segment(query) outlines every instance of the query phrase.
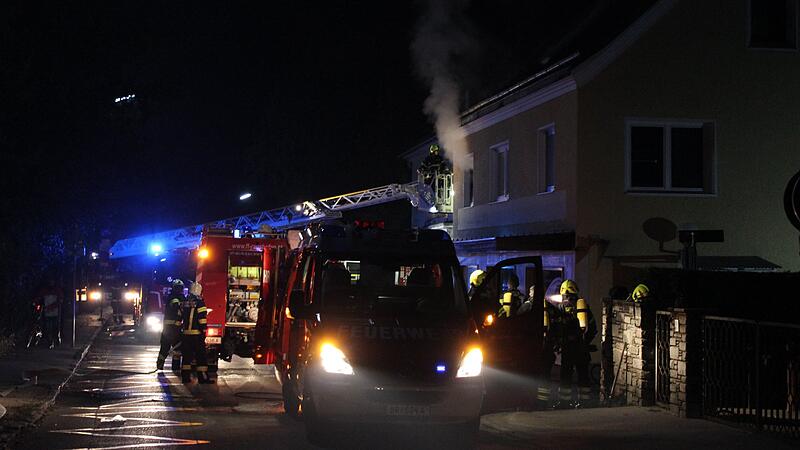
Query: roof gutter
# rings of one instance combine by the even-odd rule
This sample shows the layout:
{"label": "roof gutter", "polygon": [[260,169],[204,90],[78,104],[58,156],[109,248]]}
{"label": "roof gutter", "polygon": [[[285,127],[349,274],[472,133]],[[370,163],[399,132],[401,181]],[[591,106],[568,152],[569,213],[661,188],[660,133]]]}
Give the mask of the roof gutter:
{"label": "roof gutter", "polygon": [[488,105],[497,101],[519,90],[537,80],[553,72],[578,58],[580,52],[576,52],[537,73],[499,93],[480,102],[462,113],[461,116],[463,118],[483,108]]}

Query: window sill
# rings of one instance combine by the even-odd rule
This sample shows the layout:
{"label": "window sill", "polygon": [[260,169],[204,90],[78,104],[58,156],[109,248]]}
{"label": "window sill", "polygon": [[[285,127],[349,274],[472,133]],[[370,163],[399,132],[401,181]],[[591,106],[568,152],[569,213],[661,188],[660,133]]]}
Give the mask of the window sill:
{"label": "window sill", "polygon": [[756,51],[773,52],[794,53],[798,52],[798,47],[791,48],[793,47],[766,47],[752,46],[748,46],[746,49]]}
{"label": "window sill", "polygon": [[555,193],[556,191],[555,186],[553,189],[549,190],[542,191],[537,193],[536,195],[546,195]]}
{"label": "window sill", "polygon": [[489,204],[496,204],[506,202],[509,200],[509,196],[508,195],[504,195],[497,198],[495,201],[489,202]]}
{"label": "window sill", "polygon": [[701,191],[691,191],[669,190],[658,191],[648,190],[626,190],[624,194],[634,196],[651,196],[674,197],[687,197],[710,198],[717,197],[718,193],[712,193]]}

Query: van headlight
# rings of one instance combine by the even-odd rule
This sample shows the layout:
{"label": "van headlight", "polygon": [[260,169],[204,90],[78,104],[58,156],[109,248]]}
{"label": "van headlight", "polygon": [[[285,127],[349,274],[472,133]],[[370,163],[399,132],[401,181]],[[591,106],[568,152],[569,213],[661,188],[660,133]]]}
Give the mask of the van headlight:
{"label": "van headlight", "polygon": [[330,373],[348,375],[353,375],[354,372],[352,367],[343,352],[332,344],[328,343],[324,343],[321,348],[320,353],[321,364],[324,371]]}
{"label": "van headlight", "polygon": [[146,324],[150,331],[156,332],[160,332],[163,330],[163,326],[162,321],[159,317],[155,316],[148,316],[146,319]]}
{"label": "van headlight", "polygon": [[478,348],[472,348],[463,357],[456,376],[458,378],[475,377],[481,374],[483,358],[482,351]]}

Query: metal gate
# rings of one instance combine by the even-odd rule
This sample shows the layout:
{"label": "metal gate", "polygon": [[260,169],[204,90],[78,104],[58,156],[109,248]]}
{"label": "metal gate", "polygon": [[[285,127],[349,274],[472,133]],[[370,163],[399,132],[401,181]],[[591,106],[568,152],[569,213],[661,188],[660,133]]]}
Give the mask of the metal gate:
{"label": "metal gate", "polygon": [[668,312],[662,311],[658,311],[656,317],[656,347],[655,351],[656,363],[656,402],[665,405],[669,405],[670,401],[670,326],[672,315]]}
{"label": "metal gate", "polygon": [[703,318],[703,409],[706,416],[794,436],[800,436],[800,326],[795,325],[757,322],[749,320],[709,316]]}

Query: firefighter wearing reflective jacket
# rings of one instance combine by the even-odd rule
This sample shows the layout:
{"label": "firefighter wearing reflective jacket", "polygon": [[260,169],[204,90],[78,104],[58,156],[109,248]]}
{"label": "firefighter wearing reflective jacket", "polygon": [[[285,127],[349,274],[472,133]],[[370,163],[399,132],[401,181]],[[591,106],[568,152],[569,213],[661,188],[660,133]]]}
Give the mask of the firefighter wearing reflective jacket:
{"label": "firefighter wearing reflective jacket", "polygon": [[[590,399],[591,387],[589,376],[590,345],[597,332],[596,323],[585,299],[579,297],[578,285],[573,281],[568,279],[562,283],[560,288],[561,302],[554,317],[550,317],[552,330],[556,335],[556,343],[561,349],[561,363],[558,405],[579,407]],[[579,392],[578,401],[574,402],[572,398],[572,378],[573,368],[577,373]]]}
{"label": "firefighter wearing reflective jacket", "polygon": [[164,313],[160,343],[161,345],[157,361],[157,369],[162,370],[167,356],[171,348],[173,353],[172,360],[172,370],[175,371],[179,370],[180,364],[180,322],[181,324],[180,309],[181,305],[185,299],[183,294],[184,284],[179,278],[172,281],[172,288],[169,296],[164,308]]}
{"label": "firefighter wearing reflective jacket", "polygon": [[[537,390],[537,402],[541,408],[545,408],[550,406],[551,396],[551,375],[553,366],[555,362],[555,353],[560,350],[557,344],[555,329],[551,327],[551,318],[555,319],[558,314],[557,308],[545,297],[543,301],[543,335],[541,359],[541,372]],[[533,292],[531,292],[531,298],[533,298]]]}
{"label": "firefighter wearing reflective jacket", "polygon": [[206,359],[205,332],[207,325],[207,309],[201,296],[202,286],[198,283],[192,283],[190,290],[190,295],[184,303],[181,312],[183,318],[181,334],[181,345],[182,355],[181,376],[183,384],[191,382],[191,374],[193,367],[197,374],[198,382],[203,383],[210,383],[211,381],[208,376],[208,367]]}
{"label": "firefighter wearing reflective jacket", "polygon": [[525,300],[524,295],[519,290],[519,279],[516,274],[511,274],[507,282],[507,287],[504,291],[501,298],[499,299],[500,307],[498,311],[498,317],[505,317],[507,318],[516,316],[518,310]]}

